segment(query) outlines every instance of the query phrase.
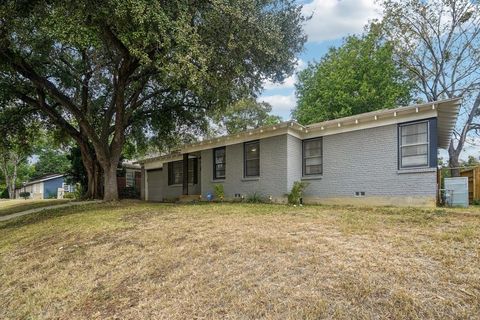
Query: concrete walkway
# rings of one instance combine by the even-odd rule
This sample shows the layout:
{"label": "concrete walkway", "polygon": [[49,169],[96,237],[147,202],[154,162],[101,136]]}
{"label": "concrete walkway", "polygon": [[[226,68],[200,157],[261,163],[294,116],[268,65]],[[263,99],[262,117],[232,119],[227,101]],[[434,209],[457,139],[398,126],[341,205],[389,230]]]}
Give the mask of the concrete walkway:
{"label": "concrete walkway", "polygon": [[97,204],[103,202],[99,200],[95,200],[97,201],[85,201],[73,202],[55,205],[38,208],[31,209],[19,212],[4,216],[0,216],[0,222],[5,221],[22,216],[47,210],[54,209],[64,208],[73,206],[89,204]]}

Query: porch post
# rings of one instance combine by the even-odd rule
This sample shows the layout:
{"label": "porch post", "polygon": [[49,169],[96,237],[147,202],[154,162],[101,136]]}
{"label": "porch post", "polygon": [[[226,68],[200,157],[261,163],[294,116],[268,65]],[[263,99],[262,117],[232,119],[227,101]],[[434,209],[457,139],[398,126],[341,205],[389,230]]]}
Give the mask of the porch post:
{"label": "porch post", "polygon": [[188,164],[189,155],[190,154],[186,153],[184,154],[183,155],[183,180],[182,187],[183,191],[182,194],[184,195],[188,195],[188,176],[189,162]]}

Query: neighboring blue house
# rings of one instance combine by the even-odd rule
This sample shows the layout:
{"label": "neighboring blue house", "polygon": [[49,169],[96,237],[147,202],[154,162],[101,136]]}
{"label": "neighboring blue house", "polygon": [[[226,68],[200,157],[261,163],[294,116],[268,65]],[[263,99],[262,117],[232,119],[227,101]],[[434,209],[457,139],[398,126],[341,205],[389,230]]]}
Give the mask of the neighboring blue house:
{"label": "neighboring blue house", "polygon": [[73,186],[67,184],[65,180],[67,175],[59,174],[49,174],[51,175],[44,176],[38,179],[29,182],[20,188],[16,188],[16,197],[20,199],[20,193],[25,191],[30,193],[30,199],[42,199],[57,198],[58,194],[58,189],[62,188],[66,192],[73,192]]}

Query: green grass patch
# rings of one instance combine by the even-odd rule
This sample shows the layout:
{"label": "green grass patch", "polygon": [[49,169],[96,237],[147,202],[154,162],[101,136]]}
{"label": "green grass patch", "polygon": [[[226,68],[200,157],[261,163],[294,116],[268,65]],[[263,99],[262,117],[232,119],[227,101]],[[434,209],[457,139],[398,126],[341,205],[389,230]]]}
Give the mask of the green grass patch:
{"label": "green grass patch", "polygon": [[18,200],[0,200],[0,216],[4,216],[28,210],[33,209],[51,206],[54,205],[67,203],[72,200],[55,199],[37,200],[26,200],[20,199]]}

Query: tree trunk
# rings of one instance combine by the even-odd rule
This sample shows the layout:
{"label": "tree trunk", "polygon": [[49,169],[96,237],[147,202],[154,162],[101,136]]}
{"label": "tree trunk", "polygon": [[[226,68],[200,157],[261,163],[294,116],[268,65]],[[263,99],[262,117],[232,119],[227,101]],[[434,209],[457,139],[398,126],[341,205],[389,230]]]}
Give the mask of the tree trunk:
{"label": "tree trunk", "polygon": [[452,177],[459,177],[460,175],[460,171],[459,166],[460,166],[459,162],[459,158],[460,152],[458,152],[460,147],[458,145],[456,149],[453,145],[454,145],[453,138],[449,146],[448,150],[449,158],[449,165],[451,176]]}
{"label": "tree trunk", "polygon": [[118,198],[117,176],[117,172],[118,160],[116,161],[112,161],[108,164],[103,166],[104,182],[104,201],[116,201],[120,198]]}
{"label": "tree trunk", "polygon": [[7,170],[5,170],[4,174],[5,176],[6,184],[8,192],[9,199],[13,199],[15,198],[14,189],[12,193],[11,183],[11,179],[10,178]]}
{"label": "tree trunk", "polygon": [[9,194],[10,199],[15,199],[16,197],[15,189],[17,177],[18,161],[15,161],[14,163],[12,179],[11,180],[11,185],[12,193],[11,197]]}

